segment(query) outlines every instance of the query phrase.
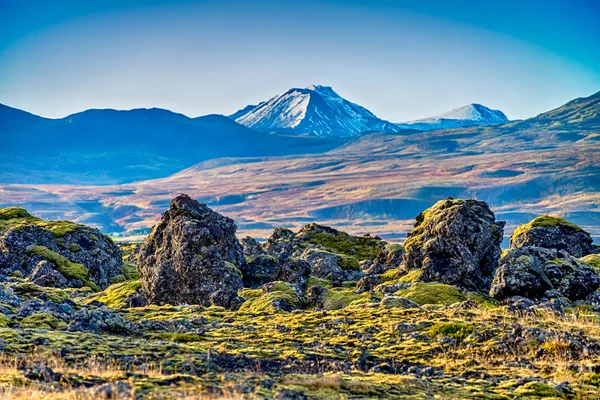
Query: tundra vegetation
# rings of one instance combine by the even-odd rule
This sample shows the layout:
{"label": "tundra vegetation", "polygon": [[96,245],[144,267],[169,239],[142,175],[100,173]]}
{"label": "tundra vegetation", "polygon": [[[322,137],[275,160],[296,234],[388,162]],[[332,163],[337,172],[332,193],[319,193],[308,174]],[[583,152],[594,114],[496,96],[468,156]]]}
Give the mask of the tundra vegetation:
{"label": "tundra vegetation", "polygon": [[[332,228],[311,224],[296,232],[278,229],[266,243],[236,239],[233,222],[182,194],[176,199],[143,243],[123,243],[115,250],[92,228],[75,226],[81,233],[50,250],[54,242],[43,235],[22,236],[15,232],[32,225],[52,230],[44,222],[17,208],[0,209],[0,368],[0,397],[13,399],[196,398],[338,399],[342,398],[455,399],[600,399],[600,279],[597,247],[587,243],[586,232],[564,220],[546,216],[519,227],[510,248],[501,255],[499,238],[503,227],[485,203],[469,200],[443,200],[419,215],[407,246],[387,243],[375,236],[353,236]],[[84,253],[110,255],[109,250],[123,259],[117,265],[111,261],[108,274],[92,265]],[[59,274],[65,279],[49,280]]]}

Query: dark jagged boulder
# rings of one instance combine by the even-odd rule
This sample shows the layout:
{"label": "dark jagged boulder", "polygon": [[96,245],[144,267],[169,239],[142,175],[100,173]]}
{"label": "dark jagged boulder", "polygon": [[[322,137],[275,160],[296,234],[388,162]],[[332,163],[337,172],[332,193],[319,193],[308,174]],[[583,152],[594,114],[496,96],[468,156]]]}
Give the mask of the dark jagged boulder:
{"label": "dark jagged boulder", "polygon": [[370,292],[378,285],[382,283],[382,279],[380,275],[367,275],[360,279],[357,283],[355,293],[359,294],[366,292]]}
{"label": "dark jagged boulder", "polygon": [[584,299],[600,287],[600,276],[591,266],[571,256],[562,250],[550,249],[532,246],[528,246],[509,251],[500,261],[500,265],[495,274],[490,291],[491,296],[498,299],[503,299],[514,296],[519,296],[534,299],[539,299],[545,297],[565,297],[573,301]]}
{"label": "dark jagged boulder", "polygon": [[266,283],[276,281],[283,281],[291,284],[301,292],[305,291],[311,270],[310,265],[305,261],[300,259],[292,258],[282,261],[272,256],[266,255],[260,255],[248,261],[241,269],[243,274],[243,282],[246,287],[255,288],[261,287]]}
{"label": "dark jagged boulder", "polygon": [[384,246],[374,261],[365,261],[363,268],[366,274],[383,274],[385,271],[399,267],[402,261],[404,250],[403,246],[391,243]]}
{"label": "dark jagged boulder", "polygon": [[233,309],[237,308],[243,300],[236,293],[243,287],[240,269],[245,263],[243,250],[235,235],[236,229],[234,221],[215,212],[208,207],[185,195],[180,195],[171,201],[169,209],[163,213],[161,220],[154,226],[151,232],[141,245],[138,258],[143,290],[149,302],[155,304],[195,304],[204,306],[215,305]]}
{"label": "dark jagged boulder", "polygon": [[560,218],[546,215],[538,217],[526,224],[520,225],[514,232],[511,237],[510,246],[513,249],[531,246],[561,250],[574,257],[582,257],[594,253],[596,250],[592,244],[592,239],[589,233],[585,231],[578,226]]}
{"label": "dark jagged boulder", "polygon": [[489,289],[501,252],[500,244],[503,236],[504,222],[497,222],[493,213],[485,202],[474,200],[461,200],[449,198],[438,202],[433,206],[418,215],[413,231],[409,233],[404,244],[405,251],[401,268],[406,272],[410,270],[418,269],[422,270],[419,280],[427,282],[435,281],[458,286],[468,290]]}
{"label": "dark jagged boulder", "polygon": [[267,254],[276,258],[282,261],[288,260],[292,256],[297,245],[296,235],[291,230],[284,228],[276,228],[270,238],[269,237],[264,245],[264,248]]}
{"label": "dark jagged boulder", "polygon": [[261,255],[265,255],[266,251],[263,248],[253,237],[247,236],[240,241],[243,249],[244,255],[251,258],[257,257]]}
{"label": "dark jagged boulder", "polygon": [[344,281],[358,281],[365,275],[360,269],[359,263],[352,257],[334,253],[326,250],[315,248],[308,248],[299,256],[310,265],[312,275],[320,278],[324,278],[340,284]]}
{"label": "dark jagged boulder", "polygon": [[18,207],[0,208],[0,275],[19,274],[26,278],[30,277],[41,285],[65,287],[75,287],[88,286],[95,289],[110,286],[112,278],[120,274],[123,262],[120,249],[97,229],[67,221],[46,221],[31,215],[24,209]]}

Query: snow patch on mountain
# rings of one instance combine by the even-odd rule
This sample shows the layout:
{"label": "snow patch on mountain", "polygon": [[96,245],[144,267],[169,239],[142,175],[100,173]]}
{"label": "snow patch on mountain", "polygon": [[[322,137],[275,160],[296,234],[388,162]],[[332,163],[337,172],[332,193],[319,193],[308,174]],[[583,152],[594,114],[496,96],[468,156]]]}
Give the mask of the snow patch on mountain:
{"label": "snow patch on mountain", "polygon": [[396,124],[402,128],[424,130],[447,129],[474,126],[495,125],[509,122],[509,120],[503,112],[499,110],[494,110],[486,107],[480,104],[469,104],[432,117]]}
{"label": "snow patch on mountain", "polygon": [[312,85],[306,88],[293,88],[282,94],[274,97],[255,106],[249,106],[231,115],[236,122],[251,128],[264,131],[274,131],[286,133],[307,133],[322,136],[351,136],[367,131],[390,132],[396,132],[400,129],[396,125],[378,118],[368,110],[341,97],[330,86]]}

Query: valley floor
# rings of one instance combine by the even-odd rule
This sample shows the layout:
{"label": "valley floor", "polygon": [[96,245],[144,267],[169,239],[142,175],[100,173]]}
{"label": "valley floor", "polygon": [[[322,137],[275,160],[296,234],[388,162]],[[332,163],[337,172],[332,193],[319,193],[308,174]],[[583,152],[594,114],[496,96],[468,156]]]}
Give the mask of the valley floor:
{"label": "valley floor", "polygon": [[[204,308],[193,306],[154,306],[115,310],[134,327],[121,333],[88,333],[68,331],[64,323],[52,319],[0,321],[0,397],[15,399],[38,398],[100,398],[108,393],[116,393],[118,398],[265,398],[288,399],[325,398],[471,399],[556,398],[600,399],[600,315],[583,307],[566,309],[564,313],[542,308],[518,311],[487,301],[470,300],[452,305],[440,297],[419,308],[384,308],[377,299],[365,298],[364,303],[327,311],[260,312],[228,311],[216,307]],[[89,302],[84,298],[74,298],[75,302]]]}

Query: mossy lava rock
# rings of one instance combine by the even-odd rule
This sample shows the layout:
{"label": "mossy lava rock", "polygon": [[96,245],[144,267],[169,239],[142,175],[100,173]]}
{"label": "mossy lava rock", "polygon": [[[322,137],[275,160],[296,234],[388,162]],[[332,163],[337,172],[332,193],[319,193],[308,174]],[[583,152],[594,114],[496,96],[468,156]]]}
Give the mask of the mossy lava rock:
{"label": "mossy lava rock", "polygon": [[462,200],[449,198],[438,202],[433,206],[418,215],[413,231],[409,233],[404,243],[405,251],[401,268],[406,271],[418,269],[423,270],[418,280],[426,282],[439,282],[455,285],[468,290],[476,290],[489,289],[501,252],[500,246],[503,235],[504,222],[497,222],[493,213],[485,202],[470,199]]}
{"label": "mossy lava rock", "polygon": [[138,258],[143,290],[149,302],[155,304],[195,304],[205,306],[216,305],[231,309],[238,308],[243,301],[236,293],[243,287],[240,268],[245,262],[243,250],[235,235],[236,227],[233,220],[221,215],[186,195],[181,195],[171,201],[169,210],[164,212],[161,219],[153,228],[150,234],[141,245]]}
{"label": "mossy lava rock", "polygon": [[570,255],[578,258],[595,253],[590,234],[582,229],[580,227],[561,218],[546,215],[537,217],[528,223],[521,225],[516,229],[511,237],[510,247],[513,249],[531,246],[560,250],[564,251]]}

